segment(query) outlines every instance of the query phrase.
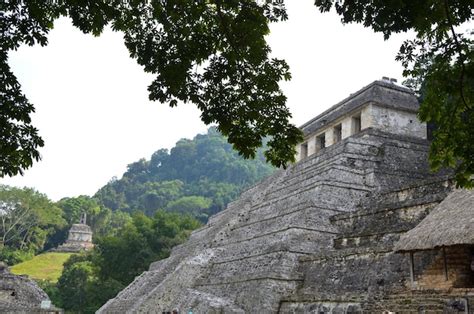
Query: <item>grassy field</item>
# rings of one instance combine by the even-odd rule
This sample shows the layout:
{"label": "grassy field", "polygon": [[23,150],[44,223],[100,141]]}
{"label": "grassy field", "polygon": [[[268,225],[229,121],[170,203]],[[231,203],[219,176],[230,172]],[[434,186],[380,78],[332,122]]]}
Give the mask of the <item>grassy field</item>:
{"label": "grassy field", "polygon": [[31,260],[15,265],[10,268],[11,272],[18,275],[23,274],[27,275],[34,279],[38,279],[47,280],[51,282],[56,282],[60,276],[62,272],[64,262],[74,253],[62,253],[52,252],[50,253],[46,253],[36,256]]}

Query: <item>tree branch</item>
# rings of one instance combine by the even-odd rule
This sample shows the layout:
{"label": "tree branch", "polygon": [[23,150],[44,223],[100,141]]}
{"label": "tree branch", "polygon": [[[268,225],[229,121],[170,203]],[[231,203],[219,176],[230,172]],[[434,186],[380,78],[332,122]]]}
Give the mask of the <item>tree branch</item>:
{"label": "tree branch", "polygon": [[471,109],[471,108],[467,103],[464,96],[464,82],[465,66],[464,62],[465,60],[465,56],[463,53],[462,48],[454,29],[453,23],[451,19],[448,2],[448,0],[444,0],[444,4],[447,21],[451,31],[459,56],[458,62],[460,63],[461,67],[461,72],[459,80],[460,95],[462,100],[464,104],[467,108]]}

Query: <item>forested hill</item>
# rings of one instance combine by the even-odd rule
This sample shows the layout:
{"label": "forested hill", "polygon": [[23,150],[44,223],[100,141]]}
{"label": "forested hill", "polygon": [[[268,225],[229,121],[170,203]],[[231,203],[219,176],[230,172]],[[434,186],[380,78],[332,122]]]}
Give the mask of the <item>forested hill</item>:
{"label": "forested hill", "polygon": [[254,160],[246,160],[240,157],[217,131],[211,127],[206,135],[198,135],[192,140],[181,139],[170,151],[163,149],[157,151],[147,160],[143,159],[129,165],[121,179],[114,179],[99,190],[94,197],[82,196],[62,199],[54,204],[47,196],[29,188],[22,189],[0,185],[0,212],[5,223],[0,225],[0,259],[12,265],[31,259],[28,263],[18,265],[16,269],[20,273],[42,276],[45,268],[57,267],[57,263],[42,263],[51,260],[49,253],[33,257],[63,243],[72,224],[77,223],[82,213],[86,211],[88,222],[94,233],[94,249],[82,254],[74,255],[65,263],[62,272],[56,283],[42,280],[41,284],[56,305],[70,312],[93,313],[108,300],[112,298],[138,275],[147,269],[152,262],[168,257],[172,247],[184,242],[192,231],[203,224],[196,220],[191,215],[205,222],[209,216],[223,209],[228,202],[236,198],[243,189],[273,172],[274,168],[266,164],[260,150]]}
{"label": "forested hill", "polygon": [[143,211],[149,215],[160,209],[178,212],[187,212],[203,221],[209,216],[223,209],[227,203],[236,198],[243,189],[257,182],[272,173],[276,169],[265,163],[263,152],[259,150],[255,159],[246,160],[238,155],[224,137],[214,128],[210,128],[206,134],[198,135],[192,140],[182,139],[169,151],[165,149],[160,149],[154,153],[149,160],[142,159],[128,165],[127,170],[121,179],[113,179],[94,195],[105,207],[128,212]]}

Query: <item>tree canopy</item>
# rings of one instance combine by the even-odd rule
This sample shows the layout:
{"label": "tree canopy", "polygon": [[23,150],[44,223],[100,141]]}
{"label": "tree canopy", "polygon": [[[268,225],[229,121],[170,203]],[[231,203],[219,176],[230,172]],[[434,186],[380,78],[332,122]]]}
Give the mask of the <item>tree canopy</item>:
{"label": "tree canopy", "polygon": [[[113,179],[95,194],[95,198],[104,206],[114,210],[129,212],[142,211],[151,216],[159,209],[190,214],[204,222],[211,215],[221,210],[245,188],[272,173],[276,169],[264,162],[263,149],[257,150],[255,159],[247,160],[238,155],[227,142],[225,137],[214,128],[210,128],[206,134],[200,134],[192,139],[182,139],[169,151],[165,149],[160,149],[153,153],[149,160],[143,159],[129,164],[126,171],[121,179]],[[79,199],[74,199],[74,204],[78,203]]]}
{"label": "tree canopy", "polygon": [[[301,132],[289,122],[290,114],[285,104],[286,98],[279,87],[279,81],[291,79],[288,65],[284,60],[273,58],[265,37],[269,32],[269,23],[287,19],[284,1],[228,0],[169,0],[165,1],[121,0],[77,1],[10,0],[0,3],[0,66],[2,70],[0,130],[0,176],[18,174],[40,157],[38,150],[44,143],[31,123],[30,115],[34,108],[21,91],[21,87],[8,65],[8,52],[16,49],[22,44],[47,44],[47,35],[55,19],[67,15],[82,32],[99,35],[107,24],[124,33],[125,43],[131,55],[147,72],[156,75],[148,89],[150,99],[176,106],[180,102],[192,102],[202,111],[201,117],[206,124],[215,123],[231,144],[245,157],[253,157],[266,136],[270,136],[265,156],[274,166],[285,166],[294,159],[296,145],[302,138]],[[316,0],[315,5],[324,13],[334,8],[344,23],[360,23],[389,38],[392,33],[415,31],[416,37],[403,43],[397,57],[405,67],[405,76],[422,97],[420,116],[422,120],[436,124],[437,128],[431,150],[431,162],[434,169],[445,166],[455,167],[458,185],[473,186],[474,163],[473,142],[474,117],[472,101],[473,71],[472,33],[460,33],[459,26],[472,19],[474,5],[471,0],[431,0],[409,1],[357,0],[352,1]]]}
{"label": "tree canopy", "polygon": [[0,185],[0,259],[10,263],[14,263],[41,251],[45,248],[47,249],[59,244],[62,240],[60,233],[66,226],[66,222],[62,216],[62,210],[47,198],[47,196],[29,188],[16,188],[3,185]]}
{"label": "tree canopy", "polygon": [[[258,181],[276,169],[265,163],[262,150],[258,150],[255,159],[247,160],[238,155],[215,128],[210,128],[207,134],[199,134],[193,139],[181,139],[171,150],[159,149],[147,160],[143,159],[130,164],[121,179],[113,179],[96,193],[94,197],[85,196],[67,197],[54,203],[45,195],[30,188],[18,188],[0,185],[0,258],[11,265],[30,258],[35,254],[42,253],[63,243],[72,224],[78,223],[82,213],[87,213],[87,223],[93,230],[95,244],[98,238],[117,237],[123,235],[124,227],[136,222],[150,221],[140,216],[146,215],[154,219],[165,218],[171,221],[186,215],[205,223],[209,216],[223,209],[227,204],[238,196],[242,189]],[[136,226],[140,232],[149,225],[144,223]],[[167,222],[159,222],[166,228]],[[160,214],[156,212],[166,212],[170,215]],[[192,218],[183,218],[184,223]],[[185,239],[180,234],[179,239]],[[178,233],[171,237],[176,238]]]}

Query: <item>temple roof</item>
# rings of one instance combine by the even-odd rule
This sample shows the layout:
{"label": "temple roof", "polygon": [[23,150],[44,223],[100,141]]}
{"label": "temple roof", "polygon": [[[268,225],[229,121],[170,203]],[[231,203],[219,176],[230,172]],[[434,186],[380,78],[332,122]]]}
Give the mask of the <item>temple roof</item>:
{"label": "temple roof", "polygon": [[394,250],[398,252],[409,251],[430,250],[438,247],[458,245],[474,244],[474,190],[459,189],[450,194],[436,207],[432,211],[426,218],[421,221],[419,225],[402,235],[399,240],[395,245]]}
{"label": "temple roof", "polygon": [[85,224],[73,224],[70,229],[69,232],[72,233],[70,232],[88,233],[92,233],[91,227]]}
{"label": "temple roof", "polygon": [[364,87],[309,121],[299,127],[303,130],[305,135],[313,133],[318,130],[323,128],[328,124],[345,115],[371,102],[381,106],[409,112],[418,112],[419,104],[415,94],[412,90],[389,80],[377,80]]}

